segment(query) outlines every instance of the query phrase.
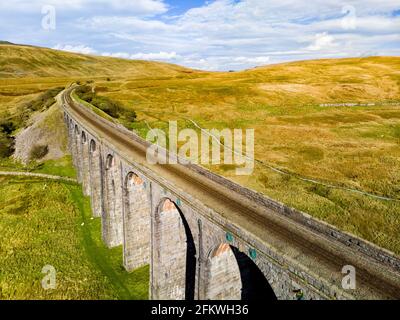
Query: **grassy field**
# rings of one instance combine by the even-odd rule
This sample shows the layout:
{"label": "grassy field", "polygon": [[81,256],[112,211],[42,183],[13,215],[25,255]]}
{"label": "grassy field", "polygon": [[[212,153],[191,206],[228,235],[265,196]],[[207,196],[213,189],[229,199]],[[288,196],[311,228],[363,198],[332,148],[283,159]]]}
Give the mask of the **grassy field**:
{"label": "grassy field", "polygon": [[[0,115],[12,114],[21,102],[50,88],[71,83],[78,80],[83,83],[92,80],[97,93],[122,103],[125,107],[134,109],[138,116],[133,128],[144,138],[150,127],[166,129],[168,120],[178,120],[180,128],[195,128],[188,119],[195,121],[203,128],[255,129],[255,157],[258,161],[253,174],[249,176],[235,176],[234,167],[226,165],[206,167],[246,186],[400,254],[400,202],[383,200],[302,180],[308,178],[330,185],[360,190],[380,196],[400,199],[400,57],[375,57],[305,61],[266,66],[240,72],[202,72],[165,64],[97,58],[58,52],[35,48],[28,52],[22,47],[0,46],[1,57],[6,62],[11,50],[13,55],[19,57],[7,77],[0,80]],[[375,103],[371,106],[331,107],[321,105],[328,103]],[[49,71],[44,78],[37,68],[36,59],[43,61],[41,69]],[[61,63],[52,65],[46,61],[55,55]],[[269,166],[283,170],[289,174],[277,174]],[[36,51],[36,58],[29,54]],[[61,77],[46,77],[54,74]]]}
{"label": "grassy field", "polygon": [[[167,120],[178,120],[180,128],[195,128],[187,119],[195,120],[201,127],[210,129],[237,128],[255,128],[255,157],[258,161],[253,174],[249,176],[235,176],[234,166],[224,165],[206,167],[235,181],[350,232],[400,254],[400,202],[381,200],[337,188],[349,188],[363,191],[377,195],[400,200],[400,57],[372,57],[370,58],[310,61],[270,66],[234,73],[193,74],[178,78],[137,80],[125,78],[108,83],[100,82],[95,85],[104,89],[100,93],[132,107],[138,113],[138,120],[134,125],[135,130],[144,138],[149,127],[167,129]],[[329,107],[322,105],[329,103],[374,103],[370,106]],[[324,184],[339,187],[333,188],[302,180],[298,177],[320,181]],[[269,166],[285,171],[288,175],[275,173]]]}
{"label": "grassy field", "polygon": [[[0,177],[0,232],[2,240],[0,244],[0,299],[148,299],[148,290],[149,268],[145,267],[128,274],[122,267],[122,248],[107,249],[101,241],[101,220],[91,218],[90,201],[82,196],[82,191],[80,185],[52,181],[35,178],[11,177]],[[60,175],[75,176],[68,157],[59,162],[50,162],[33,169],[32,171]],[[45,265],[52,265],[56,270],[56,288],[48,290],[42,288],[41,281],[45,275],[40,272]],[[1,170],[8,168],[14,163],[3,160],[1,164]],[[23,170],[23,166],[17,165],[17,170]]]}

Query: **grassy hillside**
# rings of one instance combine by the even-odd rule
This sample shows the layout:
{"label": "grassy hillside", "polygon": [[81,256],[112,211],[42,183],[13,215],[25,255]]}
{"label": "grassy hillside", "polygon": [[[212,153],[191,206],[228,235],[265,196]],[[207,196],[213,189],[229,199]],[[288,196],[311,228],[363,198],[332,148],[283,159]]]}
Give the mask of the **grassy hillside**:
{"label": "grassy hillside", "polygon": [[[180,128],[194,127],[188,119],[195,121],[203,128],[255,128],[255,158],[259,161],[252,176],[237,177],[232,166],[207,166],[212,170],[253,189],[387,248],[400,253],[400,202],[383,200],[303,180],[312,179],[333,186],[362,190],[377,195],[400,199],[400,57],[376,57],[304,61],[266,66],[240,72],[218,73],[193,71],[173,65],[88,56],[30,47],[0,45],[0,118],[18,112],[17,106],[48,89],[76,81],[91,82],[98,94],[113,99],[134,110],[139,115],[132,127],[144,137],[149,127],[166,129],[168,120],[178,120]],[[325,104],[361,103],[374,105],[348,106],[326,106]],[[282,174],[271,171],[271,166],[289,173]]]}
{"label": "grassy hillside", "polygon": [[[194,127],[188,119],[195,120],[202,128],[255,128],[255,158],[259,160],[252,176],[235,176],[234,167],[225,165],[206,167],[251,188],[382,246],[400,253],[400,202],[383,200],[340,189],[349,188],[400,200],[400,57],[371,57],[350,59],[306,61],[267,66],[242,72],[197,74],[186,75],[178,78],[158,79],[120,78],[109,83],[102,81],[95,82],[100,94],[119,101],[135,110],[139,117],[133,128],[144,137],[149,127],[167,129],[167,120],[178,120],[180,128]],[[327,104],[360,103],[365,105],[355,106],[327,106]],[[289,174],[280,174],[271,170],[270,166],[284,171]],[[308,182],[303,179],[317,180],[323,184]]]}
{"label": "grassy hillside", "polygon": [[[101,239],[101,223],[99,218],[92,219],[89,200],[83,197],[81,187],[73,183],[26,177],[0,177],[0,230],[2,237],[0,245],[0,299],[146,299],[148,295],[148,283],[149,271],[148,267],[138,269],[131,273],[125,272],[122,266],[122,248],[107,249]],[[33,171],[69,176],[74,174],[69,157],[61,161],[46,163]],[[40,284],[44,276],[41,269],[48,264],[56,269],[56,289],[44,290]],[[13,163],[0,161],[1,170],[7,170]],[[17,165],[21,171],[22,166]]]}
{"label": "grassy hillside", "polygon": [[113,79],[123,77],[145,78],[152,77],[176,77],[197,72],[186,68],[175,65],[158,62],[137,61],[77,54],[43,48],[0,43],[0,119],[15,114],[17,106],[33,99],[48,89],[61,86],[65,86],[73,82],[79,81],[83,82],[95,80],[109,82]]}
{"label": "grassy hillside", "polygon": [[162,74],[168,76],[173,76],[186,70],[184,67],[157,62],[135,61],[104,57],[97,57],[86,55],[76,54],[44,48],[25,46],[4,44],[0,44],[0,78],[27,77],[48,77],[89,76],[94,75],[107,76],[121,75],[132,76],[153,76]]}

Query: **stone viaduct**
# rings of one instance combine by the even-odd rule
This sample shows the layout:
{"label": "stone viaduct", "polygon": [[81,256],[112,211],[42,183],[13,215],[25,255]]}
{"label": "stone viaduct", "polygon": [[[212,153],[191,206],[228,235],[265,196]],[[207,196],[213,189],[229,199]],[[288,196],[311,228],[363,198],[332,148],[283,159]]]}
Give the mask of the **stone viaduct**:
{"label": "stone viaduct", "polygon": [[[134,149],[133,144],[145,148],[148,144],[129,131],[100,117],[71,99],[72,87],[62,94],[60,103],[64,111],[64,118],[69,134],[69,148],[85,195],[90,196],[93,216],[101,218],[103,240],[108,247],[123,246],[123,264],[127,271],[150,264],[150,299],[200,300],[213,299],[363,299],[400,298],[399,274],[400,261],[395,255],[354,236],[340,231],[307,215],[276,202],[195,165],[181,164],[160,169],[161,165],[148,166]],[[357,285],[356,289],[346,290],[342,288],[342,268],[345,264],[355,266]],[[238,202],[244,207],[236,212],[233,206]],[[179,180],[182,176],[189,177],[184,184]],[[211,183],[216,189],[201,188]],[[202,200],[214,196],[209,202]]]}

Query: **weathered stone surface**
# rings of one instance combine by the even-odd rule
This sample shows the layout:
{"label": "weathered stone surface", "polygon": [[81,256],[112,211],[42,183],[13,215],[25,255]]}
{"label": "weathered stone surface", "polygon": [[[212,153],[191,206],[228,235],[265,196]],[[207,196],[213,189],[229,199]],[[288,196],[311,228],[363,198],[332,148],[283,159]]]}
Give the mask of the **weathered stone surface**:
{"label": "weathered stone surface", "polygon": [[130,271],[150,263],[150,258],[151,211],[145,183],[140,177],[131,171],[126,176],[124,186],[124,217],[123,221],[124,235],[124,265],[127,270]]}
{"label": "weathered stone surface", "polygon": [[91,190],[91,205],[94,218],[95,217],[102,217],[102,211],[103,207],[102,202],[103,197],[102,186],[102,170],[100,145],[93,139],[90,140],[89,159],[90,180]]}
{"label": "weathered stone surface", "polygon": [[120,162],[116,157],[109,153],[105,157],[105,170],[102,175],[104,178],[104,210],[102,218],[103,239],[108,247],[115,247],[123,244],[123,228],[122,197],[122,184],[121,177]]}
{"label": "weathered stone surface", "polygon": [[81,158],[82,164],[81,162],[82,172],[82,179],[83,191],[85,196],[90,196],[91,194],[90,170],[89,165],[89,145],[87,137],[87,134],[83,130],[80,136],[81,140],[80,146],[81,150]]}

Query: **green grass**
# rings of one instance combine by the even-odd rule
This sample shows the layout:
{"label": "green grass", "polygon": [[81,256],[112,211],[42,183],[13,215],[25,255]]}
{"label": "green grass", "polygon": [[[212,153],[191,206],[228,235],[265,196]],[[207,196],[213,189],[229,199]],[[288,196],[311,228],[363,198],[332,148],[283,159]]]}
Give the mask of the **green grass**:
{"label": "green grass", "polygon": [[[129,273],[124,270],[122,264],[122,248],[107,249],[101,240],[101,220],[92,218],[89,199],[83,197],[81,187],[73,183],[64,183],[36,178],[14,177],[0,177],[0,232],[2,240],[0,244],[0,299],[148,299],[149,269],[148,265]],[[40,272],[45,265],[53,265],[57,272],[57,287],[53,290],[44,290],[41,286],[41,279],[45,276]],[[73,170],[67,166],[70,160],[66,157],[64,167],[52,162],[46,163],[40,170],[45,173],[70,176]]]}
{"label": "green grass", "polygon": [[50,160],[40,163],[33,161],[25,165],[18,161],[11,158],[0,158],[0,170],[3,171],[30,172],[46,174],[76,178],[76,172],[72,164],[72,159],[70,155],[67,155],[62,158],[55,160]]}
{"label": "green grass", "polygon": [[72,159],[70,155],[68,155],[60,159],[54,160],[49,160],[43,163],[37,164],[36,165],[34,169],[32,171],[37,173],[50,174],[60,176],[72,177],[76,177],[76,170],[73,168],[72,163]]}
{"label": "green grass", "polygon": [[141,300],[148,299],[149,270],[149,266],[142,267],[130,273],[126,272],[122,264],[122,247],[108,249],[101,240],[101,219],[92,219],[89,198],[82,201],[81,192],[76,190],[70,190],[71,195],[81,214],[80,219],[84,225],[82,226],[83,232],[83,243],[87,252],[89,259],[107,278],[112,283],[118,299]]}

